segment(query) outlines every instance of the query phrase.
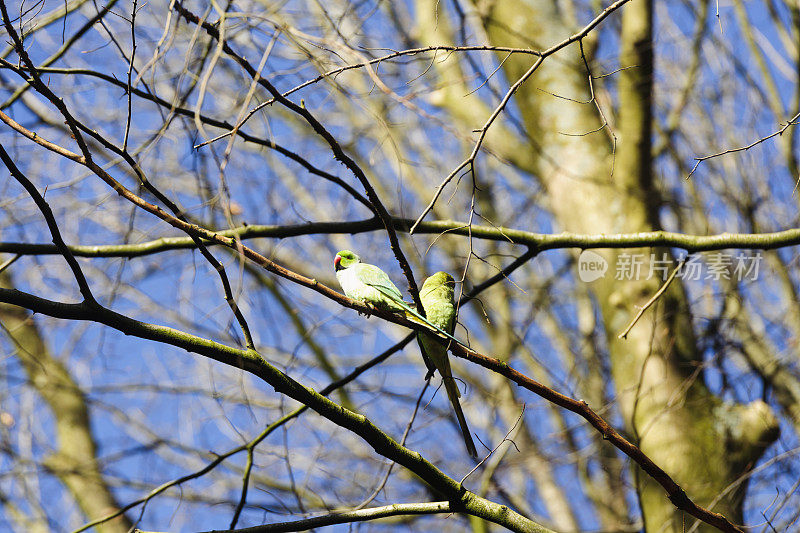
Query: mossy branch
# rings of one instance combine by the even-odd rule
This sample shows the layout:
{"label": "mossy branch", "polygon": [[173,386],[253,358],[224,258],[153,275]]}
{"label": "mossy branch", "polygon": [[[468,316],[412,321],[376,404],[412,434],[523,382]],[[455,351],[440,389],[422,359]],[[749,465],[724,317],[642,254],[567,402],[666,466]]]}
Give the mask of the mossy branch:
{"label": "mossy branch", "polygon": [[[414,233],[421,234],[448,234],[527,246],[540,251],[576,248],[580,249],[670,247],[696,252],[730,249],[768,250],[800,245],[800,228],[768,233],[726,233],[704,236],[662,231],[613,234],[584,234],[565,232],[554,234],[546,234],[502,227],[471,225],[457,221],[421,222]],[[343,221],[317,222],[293,225],[249,225],[213,233],[221,237],[245,240],[260,238],[287,238],[307,235],[326,234],[355,234],[383,230],[383,224],[376,218],[355,221]],[[197,247],[191,237],[165,237],[137,244],[113,245],[75,245],[67,247],[76,257],[139,257],[172,250],[193,249]],[[56,245],[41,243],[0,242],[0,253],[13,253],[23,255],[54,255],[60,253]],[[396,231],[407,232],[414,220],[396,217],[391,220]],[[219,244],[219,241],[208,241],[207,244]]]}

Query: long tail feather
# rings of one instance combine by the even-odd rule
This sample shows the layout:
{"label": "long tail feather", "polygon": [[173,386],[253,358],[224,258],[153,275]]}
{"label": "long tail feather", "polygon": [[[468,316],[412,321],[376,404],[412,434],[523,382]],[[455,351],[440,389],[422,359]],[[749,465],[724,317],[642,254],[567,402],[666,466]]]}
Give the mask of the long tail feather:
{"label": "long tail feather", "polygon": [[444,369],[443,380],[446,392],[451,403],[463,435],[464,441],[468,452],[470,456],[477,459],[477,451],[459,401],[460,393],[457,384],[452,376],[450,368],[449,361],[445,359],[446,364]]}

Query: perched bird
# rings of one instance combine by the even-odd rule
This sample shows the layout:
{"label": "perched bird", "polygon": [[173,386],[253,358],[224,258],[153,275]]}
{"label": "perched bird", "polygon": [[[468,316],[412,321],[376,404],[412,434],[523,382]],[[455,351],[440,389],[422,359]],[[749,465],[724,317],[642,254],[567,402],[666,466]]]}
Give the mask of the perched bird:
{"label": "perched bird", "polygon": [[[424,282],[420,292],[420,297],[428,322],[452,335],[455,327],[456,311],[454,301],[454,279],[450,274],[440,271],[427,278]],[[445,389],[454,411],[463,435],[464,441],[468,452],[473,458],[477,458],[477,451],[465,418],[459,402],[460,394],[458,387],[453,377],[446,347],[436,335],[418,332],[417,339],[422,352],[436,367],[442,377]]]}
{"label": "perched bird", "polygon": [[349,250],[342,250],[335,255],[334,262],[334,267],[337,279],[344,293],[348,297],[387,311],[404,313],[410,308],[403,300],[402,295],[399,290],[392,282],[386,273],[376,266],[370,264],[362,263],[360,257]]}

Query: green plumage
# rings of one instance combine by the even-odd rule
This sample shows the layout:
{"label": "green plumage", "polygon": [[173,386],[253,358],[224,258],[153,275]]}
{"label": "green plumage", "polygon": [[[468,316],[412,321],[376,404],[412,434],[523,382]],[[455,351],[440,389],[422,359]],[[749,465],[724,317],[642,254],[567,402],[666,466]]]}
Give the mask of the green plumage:
{"label": "green plumage", "polygon": [[334,261],[337,278],[345,295],[352,299],[367,303],[379,308],[395,312],[401,312],[406,309],[402,304],[402,295],[397,287],[392,282],[384,271],[374,265],[362,263],[357,255],[347,250],[338,253]]}
{"label": "green plumage", "polygon": [[[454,280],[451,275],[445,272],[438,272],[425,280],[420,291],[420,298],[424,308],[427,319],[433,325],[451,335],[454,331],[456,315],[456,310],[454,300]],[[459,402],[460,392],[452,374],[446,347],[440,338],[433,334],[418,333],[417,339],[423,353],[436,367],[442,377],[446,392],[455,412],[465,443],[468,453],[473,457],[477,457],[477,451],[465,418]]]}

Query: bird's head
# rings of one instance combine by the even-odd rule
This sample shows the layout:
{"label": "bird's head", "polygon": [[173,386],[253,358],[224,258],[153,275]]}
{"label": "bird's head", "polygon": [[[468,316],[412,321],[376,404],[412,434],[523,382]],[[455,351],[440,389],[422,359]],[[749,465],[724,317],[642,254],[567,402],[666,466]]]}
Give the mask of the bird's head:
{"label": "bird's head", "polygon": [[439,271],[427,278],[424,282],[420,292],[421,295],[426,294],[431,291],[441,288],[447,289],[450,293],[454,292],[455,282],[454,278],[448,273],[443,271]]}
{"label": "bird's head", "polygon": [[334,262],[334,268],[337,272],[340,270],[348,268],[353,265],[358,263],[361,261],[359,256],[352,252],[348,250],[342,250],[335,255]]}

